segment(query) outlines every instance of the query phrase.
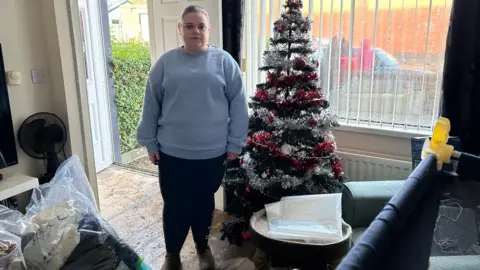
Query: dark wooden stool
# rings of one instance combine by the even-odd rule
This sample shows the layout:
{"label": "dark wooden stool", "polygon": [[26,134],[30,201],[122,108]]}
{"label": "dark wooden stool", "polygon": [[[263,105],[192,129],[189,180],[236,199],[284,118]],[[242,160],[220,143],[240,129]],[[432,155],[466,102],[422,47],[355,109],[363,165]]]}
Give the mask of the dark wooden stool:
{"label": "dark wooden stool", "polygon": [[261,210],[253,215],[250,221],[250,237],[253,244],[256,248],[256,252],[254,258],[254,263],[257,270],[269,270],[273,267],[311,269],[334,269],[348,252],[351,246],[351,239],[352,229],[348,224],[342,221],[343,238],[337,242],[326,244],[314,244],[297,241],[273,239],[268,236],[268,223],[265,210]]}

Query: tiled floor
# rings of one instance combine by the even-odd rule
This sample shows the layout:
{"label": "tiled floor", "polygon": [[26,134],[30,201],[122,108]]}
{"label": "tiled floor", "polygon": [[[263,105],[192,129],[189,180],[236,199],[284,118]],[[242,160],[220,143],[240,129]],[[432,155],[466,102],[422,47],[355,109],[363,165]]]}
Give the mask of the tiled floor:
{"label": "tiled floor", "polygon": [[[163,262],[165,251],[162,226],[162,214],[163,201],[160,194],[157,176],[113,166],[99,174],[98,179],[101,213],[117,231],[120,236],[134,248],[152,269],[160,269]],[[253,265],[249,259],[253,253],[253,248],[248,244],[241,248],[230,246],[226,240],[221,241],[219,231],[223,220],[227,218],[225,214],[219,212],[215,215],[210,243],[217,262],[218,269],[254,269]],[[182,251],[183,269],[191,270],[198,269],[193,240],[190,234]]]}
{"label": "tiled floor", "polygon": [[136,168],[150,172],[155,173],[157,173],[157,169],[158,170],[156,165],[154,165],[150,162],[148,157],[142,157],[127,164],[127,166],[132,168]]}

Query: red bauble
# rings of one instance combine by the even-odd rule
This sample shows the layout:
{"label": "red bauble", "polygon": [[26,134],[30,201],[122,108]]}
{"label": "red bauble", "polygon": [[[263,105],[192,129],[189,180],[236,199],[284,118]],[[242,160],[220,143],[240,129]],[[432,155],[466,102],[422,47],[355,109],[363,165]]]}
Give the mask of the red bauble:
{"label": "red bauble", "polygon": [[242,233],[244,240],[249,240],[250,239],[250,235],[248,231],[246,231]]}
{"label": "red bauble", "polygon": [[255,111],[254,114],[255,117],[258,117],[258,112]]}
{"label": "red bauble", "polygon": [[300,70],[305,68],[306,66],[306,62],[305,60],[301,58],[297,58],[295,61],[295,66],[297,69],[301,69]]}
{"label": "red bauble", "polygon": [[280,31],[285,31],[286,30],[286,26],[284,25],[282,25],[279,27]]}
{"label": "red bauble", "polygon": [[318,121],[315,119],[311,119],[310,121],[310,125],[313,127],[317,126],[318,125]]}

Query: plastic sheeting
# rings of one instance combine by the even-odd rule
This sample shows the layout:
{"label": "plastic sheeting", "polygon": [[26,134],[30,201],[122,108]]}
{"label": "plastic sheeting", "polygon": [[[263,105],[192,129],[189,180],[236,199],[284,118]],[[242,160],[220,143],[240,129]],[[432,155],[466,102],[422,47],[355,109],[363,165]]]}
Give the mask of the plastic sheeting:
{"label": "plastic sheeting", "polygon": [[311,195],[284,197],[278,202],[266,205],[266,209],[269,229],[269,236],[273,238],[288,240],[296,240],[308,242],[325,243],[338,241],[342,238],[341,197],[342,193]]}

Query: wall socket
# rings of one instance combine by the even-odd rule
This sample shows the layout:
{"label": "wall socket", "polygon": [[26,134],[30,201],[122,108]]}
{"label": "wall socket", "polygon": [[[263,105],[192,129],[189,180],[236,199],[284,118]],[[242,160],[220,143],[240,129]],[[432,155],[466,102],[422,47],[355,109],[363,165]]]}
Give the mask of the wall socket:
{"label": "wall socket", "polygon": [[35,83],[41,83],[45,81],[45,75],[43,71],[38,69],[33,69],[31,70],[32,82]]}

